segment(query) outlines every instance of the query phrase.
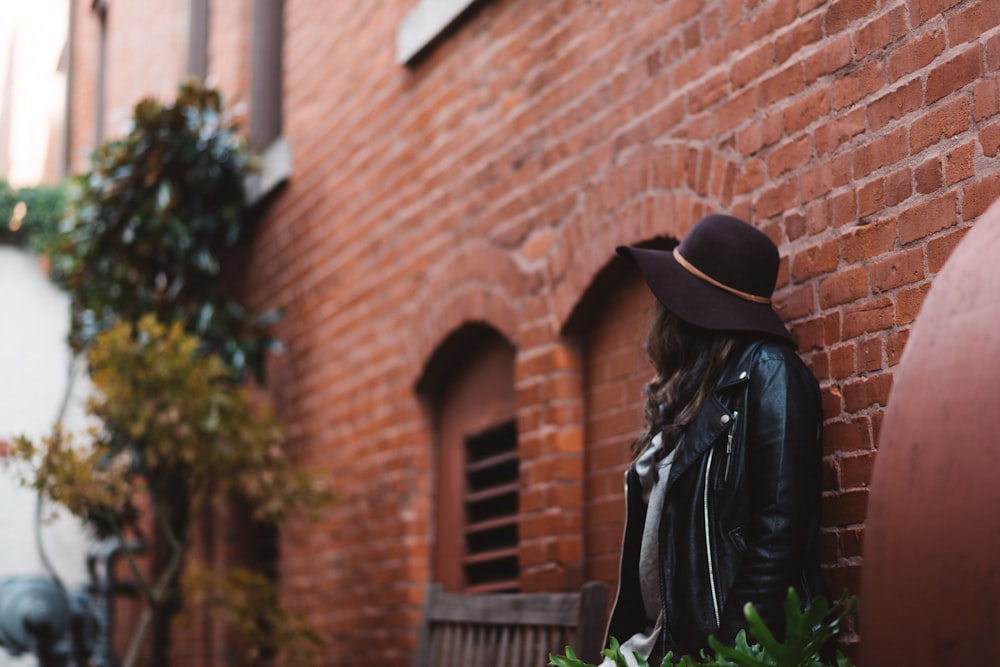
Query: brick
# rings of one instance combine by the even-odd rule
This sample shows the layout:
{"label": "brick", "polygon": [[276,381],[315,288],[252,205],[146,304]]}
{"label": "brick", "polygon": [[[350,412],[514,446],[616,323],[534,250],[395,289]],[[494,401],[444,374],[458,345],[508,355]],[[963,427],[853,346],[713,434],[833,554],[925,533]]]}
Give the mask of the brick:
{"label": "brick", "polygon": [[[839,463],[835,457],[825,457],[822,461],[821,486],[823,490],[834,490],[839,488]],[[836,534],[829,531],[821,531],[820,538],[820,547],[823,560],[832,560],[836,558]],[[831,537],[835,538],[832,540],[828,539]],[[832,552],[830,549],[831,545],[833,548]]]}
{"label": "brick", "polygon": [[825,35],[830,36],[844,29],[849,25],[873,13],[877,10],[878,3],[874,0],[836,0],[830,4],[825,16]]}
{"label": "brick", "polygon": [[724,98],[730,93],[729,75],[725,72],[721,72],[716,75],[700,82],[688,95],[688,106],[690,113],[695,114]]}
{"label": "brick", "polygon": [[884,179],[878,178],[865,184],[858,189],[858,214],[862,219],[880,210],[885,206],[884,189]]}
{"label": "brick", "polygon": [[797,11],[795,0],[773,0],[767,4],[763,5],[751,24],[751,34],[755,40],[759,40],[776,32],[780,29],[791,24],[795,18]]}
{"label": "brick", "polygon": [[931,288],[929,282],[922,285],[900,291],[897,295],[896,310],[896,320],[898,325],[904,325],[913,323],[917,316],[928,291]]}
{"label": "brick", "polygon": [[872,337],[862,341],[858,348],[858,362],[859,370],[863,373],[871,373],[883,369],[883,343],[881,337]]}
{"label": "brick", "polygon": [[855,338],[864,334],[870,334],[889,330],[894,325],[894,305],[891,299],[887,297],[880,297],[869,301],[856,301],[850,305],[845,307],[843,329],[843,335],[845,339]]}
{"label": "brick", "polygon": [[802,173],[801,180],[802,197],[803,201],[810,201],[831,192],[835,188],[845,185],[849,182],[851,177],[850,166],[851,160],[850,155],[845,154],[806,170]]}
{"label": "brick", "polygon": [[889,367],[891,367],[899,364],[909,335],[909,329],[898,331],[889,334],[887,341],[886,350],[887,359]]}
{"label": "brick", "polygon": [[821,156],[834,151],[852,138],[865,132],[865,110],[860,108],[843,115],[837,116],[832,120],[816,128],[814,133],[817,153]]}
{"label": "brick", "polygon": [[791,264],[791,276],[794,281],[801,282],[833,271],[837,268],[840,259],[839,242],[834,239],[806,249],[795,254]]}
{"label": "brick", "polygon": [[915,27],[943,13],[960,2],[962,0],[917,0],[911,4],[911,24]]}
{"label": "brick", "polygon": [[844,455],[841,460],[840,465],[842,473],[842,485],[844,489],[864,488],[870,486],[876,453],[873,451]]}
{"label": "brick", "polygon": [[965,97],[960,97],[944,104],[916,118],[911,124],[910,139],[910,151],[915,154],[945,138],[954,136],[968,129],[970,124],[969,113],[969,100]]}
{"label": "brick", "polygon": [[949,44],[955,45],[980,39],[983,34],[990,31],[1000,24],[1000,5],[994,0],[983,0],[979,2],[968,4],[949,17],[947,25]]}
{"label": "brick", "polygon": [[909,147],[907,137],[907,128],[901,127],[886,135],[877,137],[869,143],[858,146],[853,155],[854,164],[853,168],[854,178],[859,179],[864,177],[884,166],[900,162],[909,154]]}
{"label": "brick", "polygon": [[838,77],[834,84],[833,106],[836,110],[847,107],[872,94],[879,90],[885,84],[885,73],[882,61],[877,59],[867,61],[856,69],[843,76]]}
{"label": "brick", "polygon": [[[821,387],[821,402],[823,407],[822,411],[824,415],[837,415],[841,414],[843,409],[842,402],[842,393],[838,385],[834,384]],[[804,347],[800,343],[800,348]]]}
{"label": "brick", "polygon": [[939,197],[917,205],[902,212],[899,217],[899,233],[900,243],[905,245],[957,224],[958,220],[958,198],[956,192],[949,192]]}
{"label": "brick", "polygon": [[928,271],[932,274],[938,273],[943,267],[954,249],[969,231],[970,227],[964,227],[934,238],[930,240],[927,247],[928,263]]}
{"label": "brick", "polygon": [[784,227],[787,238],[792,241],[802,237],[806,232],[806,221],[804,216],[798,212],[793,212],[786,215],[784,221]]}
{"label": "brick", "polygon": [[[851,224],[855,224],[858,220],[857,209],[857,202],[856,193],[852,190],[846,190],[832,196],[830,200],[831,224],[835,227],[840,227]],[[847,161],[845,156],[845,166]]]}
{"label": "brick", "polygon": [[870,424],[866,417],[857,417],[847,421],[835,421],[826,423],[823,428],[823,452],[827,455],[837,452],[852,452],[868,450],[873,447]]}
{"label": "brick", "polygon": [[921,80],[915,79],[889,92],[870,103],[867,107],[867,118],[872,131],[880,130],[894,120],[902,119],[907,115],[921,107],[923,96]]}
{"label": "brick", "polygon": [[796,341],[803,352],[825,348],[839,338],[839,313],[831,313],[831,314],[794,323],[790,328]]}
{"label": "brick", "polygon": [[749,156],[754,154],[762,148],[778,141],[782,134],[782,124],[780,115],[767,115],[762,119],[753,123],[736,135],[737,146],[744,156]]}
{"label": "brick", "polygon": [[821,199],[807,204],[805,217],[806,225],[806,232],[811,235],[819,234],[832,226],[832,219],[830,207],[830,203],[828,199]]}
{"label": "brick", "polygon": [[[824,570],[825,579],[831,592],[831,597],[838,598],[843,594],[856,595],[860,594],[861,575],[861,565],[854,563],[845,563],[832,566]],[[841,631],[845,636],[843,640],[838,643],[838,647],[853,664],[860,664],[858,656],[859,652],[858,639],[856,635],[848,625],[851,621],[845,623]],[[846,636],[853,636],[849,641]]]}
{"label": "brick", "polygon": [[893,250],[897,235],[897,218],[889,217],[856,227],[843,235],[841,240],[843,260],[850,264],[859,264],[870,260]]}
{"label": "brick", "polygon": [[1000,81],[996,78],[992,78],[979,82],[973,89],[973,119],[978,122],[992,117],[1000,113]]}
{"label": "brick", "polygon": [[934,192],[940,188],[943,182],[942,164],[940,158],[935,157],[926,161],[917,167],[914,173],[916,184],[916,191],[921,194],[929,194]]}
{"label": "brick", "polygon": [[997,121],[981,128],[979,134],[979,142],[985,157],[996,157],[1000,148],[1000,121]]}
{"label": "brick", "polygon": [[804,71],[806,84],[809,85],[821,77],[833,73],[849,64],[852,60],[853,50],[850,35],[844,35],[826,43],[823,48],[806,58]]}
{"label": "brick", "polygon": [[859,300],[869,294],[868,276],[864,266],[854,266],[842,270],[822,280],[820,284],[820,307],[825,309]]}
{"label": "brick", "polygon": [[1000,173],[995,173],[970,183],[963,188],[962,219],[968,221],[976,218],[986,211],[989,206],[1000,196]]}
{"label": "brick", "polygon": [[810,92],[800,99],[789,101],[783,111],[784,117],[785,133],[793,134],[807,127],[830,112],[832,99],[832,85],[824,85]]}
{"label": "brick", "polygon": [[977,44],[955,56],[929,72],[927,79],[925,94],[925,104],[931,104],[939,100],[951,93],[979,79],[982,74],[982,48]]}
{"label": "brick", "polygon": [[754,215],[759,218],[768,218],[793,208],[797,200],[797,188],[794,180],[788,180],[780,184],[765,190],[754,203]]}
{"label": "brick", "polygon": [[888,61],[888,74],[890,82],[894,82],[910,74],[917,72],[929,64],[942,53],[946,47],[946,37],[943,29],[937,29],[913,36],[901,43],[899,47],[890,53]]}
{"label": "brick", "polygon": [[894,8],[885,14],[872,20],[858,29],[855,33],[854,41],[855,45],[855,59],[861,60],[875,52],[880,50],[906,33],[906,18],[904,8],[900,6]]}
{"label": "brick", "polygon": [[803,65],[799,62],[793,62],[786,67],[761,81],[759,86],[761,106],[765,108],[789,98],[803,90],[805,85]]}
{"label": "brick", "polygon": [[853,375],[857,372],[857,346],[853,343],[847,343],[835,346],[830,351],[830,373],[833,378],[841,380]]}
{"label": "brick", "polygon": [[887,175],[885,179],[885,202],[887,206],[894,206],[906,200],[913,194],[912,181],[912,172],[908,166],[893,172]]}
{"label": "brick", "polygon": [[[841,557],[849,559],[858,557],[862,555],[864,530],[863,528],[846,528],[839,531],[838,536],[838,547]],[[874,453],[860,455],[874,458]],[[870,471],[868,478],[863,486],[867,486],[870,479]],[[845,483],[845,488],[853,488],[848,486]]]}
{"label": "brick", "polygon": [[918,282],[924,278],[924,248],[916,247],[907,250],[892,254],[887,257],[873,262],[870,269],[872,292],[875,294]]}
{"label": "brick", "polygon": [[945,184],[951,185],[970,178],[975,175],[975,155],[976,145],[974,141],[970,141],[949,151],[945,157]]}
{"label": "brick", "polygon": [[774,297],[774,306],[780,317],[785,321],[800,319],[814,314],[815,288],[811,282],[794,288],[783,290]]}
{"label": "brick", "polygon": [[766,42],[737,59],[730,68],[731,83],[735,89],[740,88],[760,77],[774,65],[775,58],[774,53],[774,47],[772,43]]}
{"label": "brick", "polygon": [[813,140],[811,136],[805,135],[794,140],[775,147],[767,157],[768,173],[771,178],[776,178],[805,164],[812,157],[813,149]]}
{"label": "brick", "polygon": [[845,491],[834,493],[824,493],[822,504],[822,515],[825,524],[839,526],[858,524],[864,523],[867,508],[868,492],[866,488],[857,490]]}
{"label": "brick", "polygon": [[775,40],[774,47],[775,56],[777,64],[782,64],[803,48],[820,41],[823,37],[823,18],[819,13],[798,23],[791,29],[778,35]]}
{"label": "brick", "polygon": [[883,373],[881,374],[858,378],[845,382],[843,386],[845,402],[845,408],[848,412],[852,412],[869,409],[875,406],[886,406],[893,379],[892,373]]}
{"label": "brick", "polygon": [[741,170],[737,178],[736,189],[736,194],[745,194],[757,189],[764,183],[765,175],[765,166],[763,161],[759,159],[751,159],[745,161]]}

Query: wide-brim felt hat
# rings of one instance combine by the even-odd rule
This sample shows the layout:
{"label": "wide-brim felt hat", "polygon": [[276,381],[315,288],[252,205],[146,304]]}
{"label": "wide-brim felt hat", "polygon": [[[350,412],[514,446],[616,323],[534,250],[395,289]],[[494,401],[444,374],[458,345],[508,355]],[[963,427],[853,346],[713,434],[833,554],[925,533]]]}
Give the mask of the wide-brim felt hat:
{"label": "wide-brim felt hat", "polygon": [[634,263],[657,299],[680,319],[704,329],[725,331],[756,332],[776,336],[796,347],[794,339],[772,306],[771,300],[778,273],[780,261],[778,249],[768,236],[748,223],[728,215],[712,214],[699,220],[672,251],[619,245],[616,252]]}

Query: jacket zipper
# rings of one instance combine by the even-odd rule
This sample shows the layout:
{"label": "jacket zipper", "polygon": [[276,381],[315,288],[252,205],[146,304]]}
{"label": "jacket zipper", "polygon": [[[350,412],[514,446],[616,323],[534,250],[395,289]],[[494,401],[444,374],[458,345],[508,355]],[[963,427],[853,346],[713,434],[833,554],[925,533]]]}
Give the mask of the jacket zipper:
{"label": "jacket zipper", "polygon": [[732,452],[733,452],[733,444],[736,427],[739,416],[739,411],[733,411],[733,417],[727,439],[726,450],[726,455],[723,478],[724,484],[728,484],[730,479]]}
{"label": "jacket zipper", "polygon": [[714,450],[713,448],[709,453],[706,467],[703,496],[704,518],[704,525],[708,571],[716,628],[720,627],[721,623],[718,594],[718,589],[715,578],[715,573],[711,541],[711,525],[709,513],[708,495],[710,484],[710,479],[709,479]]}

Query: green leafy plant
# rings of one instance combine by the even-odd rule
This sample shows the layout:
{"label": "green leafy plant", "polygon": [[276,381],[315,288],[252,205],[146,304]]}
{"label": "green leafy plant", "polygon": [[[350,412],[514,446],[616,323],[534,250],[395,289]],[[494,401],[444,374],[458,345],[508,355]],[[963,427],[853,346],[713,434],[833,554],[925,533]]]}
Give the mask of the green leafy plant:
{"label": "green leafy plant", "polygon": [[72,181],[69,214],[48,249],[53,279],[69,293],[71,308],[70,345],[86,360],[95,392],[87,410],[97,426],[84,435],[70,436],[57,423],[50,438],[15,441],[11,461],[22,468],[22,478],[42,494],[82,518],[101,536],[141,537],[152,553],[145,563],[125,552],[144,605],[123,664],[130,667],[141,659],[154,667],[169,665],[172,628],[188,601],[204,604],[243,639],[250,652],[279,652],[289,666],[305,660],[316,637],[302,618],[283,613],[273,581],[264,572],[216,565],[209,573],[189,560],[195,526],[211,503],[229,502],[233,518],[247,521],[253,530],[278,524],[289,511],[319,510],[331,496],[323,485],[284,456],[282,426],[266,405],[249,394],[254,379],[263,381],[265,354],[278,346],[269,329],[279,318],[277,312],[253,313],[238,299],[250,234],[243,182],[255,166],[236,126],[226,120],[220,93],[197,82],[188,82],[170,104],[146,98],[135,107],[129,133],[96,149],[89,170]]}
{"label": "green leafy plant", "polygon": [[[165,545],[164,558],[148,572],[129,555],[131,570],[147,608],[126,658],[126,665],[135,661],[148,631],[168,633],[159,640],[167,651],[170,620],[180,611],[181,585],[197,510],[219,494],[231,493],[247,501],[256,520],[277,522],[292,510],[316,510],[329,498],[325,485],[287,460],[281,448],[283,433],[272,412],[252,399],[247,389],[230,381],[229,371],[217,355],[203,353],[200,339],[185,332],[178,321],[166,326],[148,314],[134,326],[124,321],[97,335],[87,354],[95,391],[86,410],[101,425],[90,430],[84,446],[78,446],[75,437],[59,433],[38,443],[20,437],[13,442],[12,459],[29,465],[23,475],[33,487],[104,533],[121,538],[143,531],[134,500],[141,494],[150,506],[158,543]],[[295,645],[316,636],[281,613],[276,593],[264,587],[264,579],[236,570],[219,577],[194,576],[190,581],[192,600],[212,601],[215,608],[225,610],[247,642],[281,643],[278,648],[299,651]],[[244,619],[255,615],[266,620],[266,627],[280,631],[266,636]],[[221,595],[198,589],[200,583],[225,593]]]}
{"label": "green leafy plant", "polygon": [[[749,644],[745,631],[740,631],[732,647],[725,645],[713,636],[709,638],[710,651],[702,651],[700,657],[684,656],[678,658],[668,652],[659,667],[852,667],[852,662],[838,651],[831,662],[825,662],[821,655],[824,648],[839,632],[842,621],[855,612],[857,607],[857,598],[844,595],[832,608],[826,598],[818,597],[803,610],[794,589],[790,588],[785,602],[786,624],[785,642],[779,642],[751,604],[746,605],[744,612],[751,630],[758,643]],[[559,667],[596,667],[578,659],[571,647],[567,647],[564,656],[550,654],[550,664]],[[618,640],[612,637],[603,655],[612,660],[616,667],[629,667]],[[633,654],[639,667],[649,667],[648,662],[637,654]]]}
{"label": "green leafy plant", "polygon": [[23,246],[37,254],[46,255],[56,246],[61,234],[60,228],[67,212],[68,190],[65,184],[26,187],[15,190],[4,180],[0,178],[0,241]]}
{"label": "green leafy plant", "polygon": [[127,135],[102,144],[92,155],[90,169],[73,180],[72,207],[64,232],[52,252],[52,278],[71,293],[71,342],[77,351],[85,348],[97,334],[121,319],[136,322],[144,313],[155,313],[162,322],[179,320],[239,376],[249,370],[261,380],[265,353],[277,345],[267,328],[278,319],[275,313],[252,314],[236,296],[242,280],[243,257],[250,234],[244,184],[255,163],[235,124],[227,122],[220,93],[193,80],[181,86],[176,99],[166,105],[150,97],[136,104]]}

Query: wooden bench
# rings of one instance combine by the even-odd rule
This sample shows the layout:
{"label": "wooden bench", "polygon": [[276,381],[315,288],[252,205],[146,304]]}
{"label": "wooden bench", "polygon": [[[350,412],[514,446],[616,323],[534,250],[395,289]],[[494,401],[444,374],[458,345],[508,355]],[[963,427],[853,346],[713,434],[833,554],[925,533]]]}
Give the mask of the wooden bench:
{"label": "wooden bench", "polygon": [[603,645],[608,594],[607,587],[601,583],[588,583],[577,593],[468,594],[446,593],[436,583],[429,586],[413,667],[542,667],[548,664],[548,653],[562,654],[567,645],[571,645],[578,656],[588,662],[597,663]]}

